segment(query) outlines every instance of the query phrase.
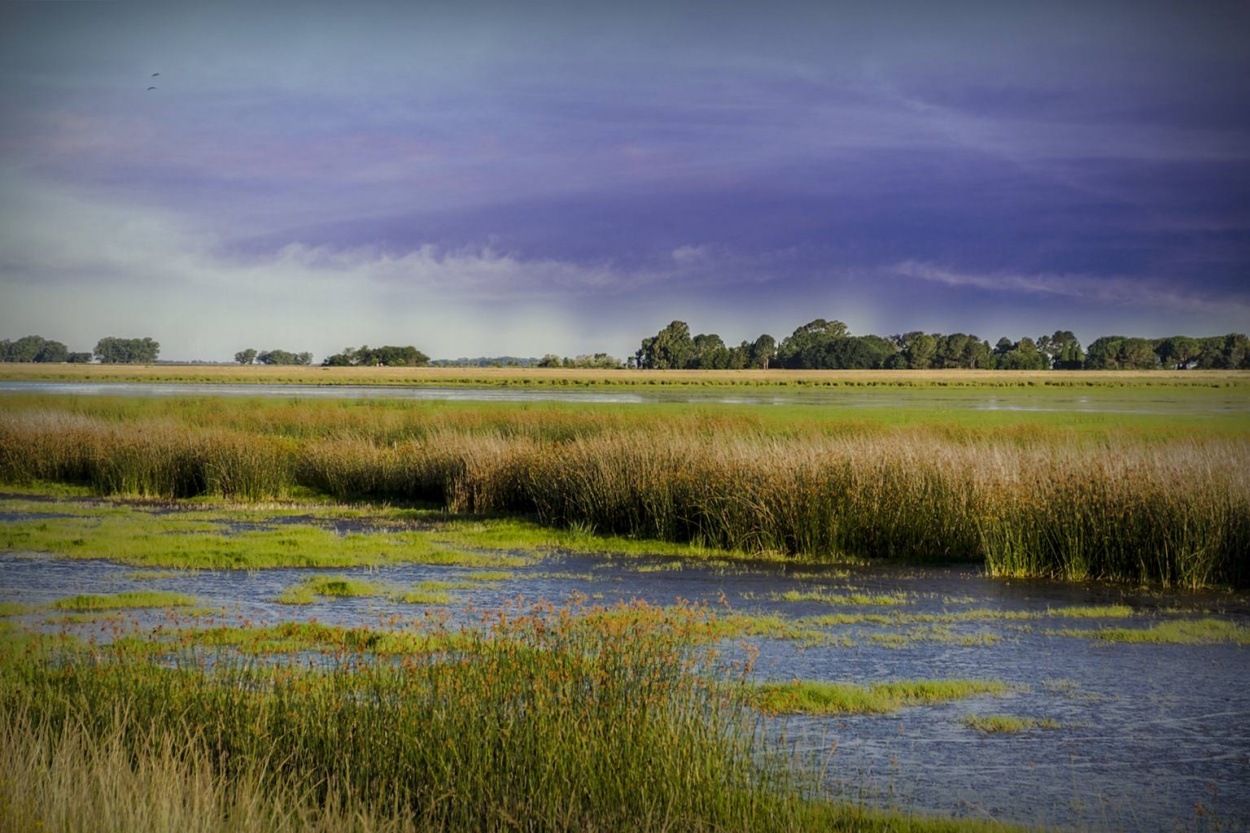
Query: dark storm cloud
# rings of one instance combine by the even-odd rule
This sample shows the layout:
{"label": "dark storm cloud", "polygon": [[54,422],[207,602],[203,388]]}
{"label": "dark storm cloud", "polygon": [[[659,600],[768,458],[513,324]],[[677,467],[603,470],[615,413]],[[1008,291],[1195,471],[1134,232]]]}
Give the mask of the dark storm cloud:
{"label": "dark storm cloud", "polygon": [[[690,4],[620,8],[397,5],[168,7],[163,5],[8,4],[0,14],[0,169],[8,186],[0,204],[3,282],[29,305],[49,306],[39,286],[77,281],[121,296],[164,275],[170,304],[197,318],[203,296],[251,280],[270,280],[275,298],[290,298],[302,286],[379,300],[300,307],[298,314],[343,335],[389,326],[405,303],[452,339],[454,314],[472,317],[476,304],[530,299],[531,332],[565,339],[556,344],[499,345],[500,352],[618,350],[631,344],[586,344],[584,320],[610,310],[621,333],[645,334],[681,315],[783,335],[811,310],[880,332],[996,321],[1040,331],[1080,318],[1089,328],[1148,329],[1166,321],[1204,332],[1245,327],[1250,240],[1250,76],[1247,14],[1239,4],[835,4],[760,7]],[[32,316],[23,308],[0,321],[6,332]],[[224,301],[201,314],[230,314]]]}

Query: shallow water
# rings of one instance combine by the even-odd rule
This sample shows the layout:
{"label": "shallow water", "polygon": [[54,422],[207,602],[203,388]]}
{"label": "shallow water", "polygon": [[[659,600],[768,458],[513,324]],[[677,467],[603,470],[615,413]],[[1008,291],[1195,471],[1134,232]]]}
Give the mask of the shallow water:
{"label": "shallow water", "polygon": [[[709,567],[689,560],[554,554],[510,571],[512,578],[452,591],[452,605],[431,609],[381,598],[327,599],[306,607],[278,605],[277,594],[314,574],[346,575],[400,588],[426,581],[463,581],[479,569],[409,564],[362,570],[161,571],[156,578],[138,578],[136,568],[103,561],[71,561],[32,553],[0,552],[0,600],[43,605],[74,594],[153,590],[188,593],[218,613],[192,619],[197,626],[311,620],[352,626],[420,620],[427,612],[465,622],[518,600],[564,602],[577,592],[599,605],[640,598],[656,605],[685,600],[796,619],[827,614],[943,615],[976,610],[1038,614],[1042,618],[955,620],[934,624],[859,624],[827,627],[830,645],[762,638],[747,640],[762,649],[754,675],[767,680],[810,679],[866,683],[917,678],[1000,679],[1016,688],[1005,696],[977,697],[945,705],[908,708],[888,716],[793,717],[768,724],[801,756],[821,767],[834,790],[859,800],[945,815],[992,818],[1021,823],[1139,831],[1207,829],[1215,812],[1222,829],[1247,829],[1250,819],[1250,648],[1227,644],[1196,646],[1121,644],[1055,634],[1060,628],[1147,627],[1169,619],[1214,616],[1250,625],[1250,598],[1225,594],[1160,594],[1110,586],[991,580],[972,568],[859,567],[817,570],[764,563]],[[170,625],[169,613],[129,611],[88,624],[62,625],[46,610],[17,618],[29,626],[69,630],[105,642],[124,630]],[[1055,719],[1061,727],[1007,735],[982,735],[961,721],[974,713]],[[1063,607],[1109,604],[1132,606],[1132,617],[1101,620],[1042,615]],[[824,592],[842,601],[783,601],[777,595],[791,590]]]}
{"label": "shallow water", "polygon": [[1137,414],[1211,414],[1250,413],[1250,399],[1244,391],[1199,389],[1199,396],[1184,388],[1157,389],[1075,388],[1068,390],[1019,388],[893,388],[803,387],[719,390],[713,387],[600,389],[504,386],[361,386],[353,385],[0,382],[0,393],[140,397],[205,397],[210,396],[309,399],[391,399],[424,401],[499,402],[545,401],[596,404],[645,404],[678,403],[760,406],[814,406],[856,408],[934,408],[1074,413]]}

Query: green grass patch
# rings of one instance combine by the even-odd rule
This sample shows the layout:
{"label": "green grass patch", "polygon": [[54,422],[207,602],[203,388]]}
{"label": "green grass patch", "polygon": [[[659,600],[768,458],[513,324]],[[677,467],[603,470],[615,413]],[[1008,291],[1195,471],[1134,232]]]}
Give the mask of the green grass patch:
{"label": "green grass patch", "polygon": [[1231,643],[1239,645],[1250,645],[1250,628],[1232,621],[1212,618],[1169,621],[1145,629],[1121,628],[1066,629],[1052,632],[1058,635],[1095,639],[1109,642],[1143,644],[1182,644],[1193,645]]}
{"label": "green grass patch", "polygon": [[464,634],[445,632],[433,634],[410,630],[398,631],[328,625],[315,622],[288,622],[270,626],[230,628],[190,629],[156,639],[134,636],[125,638],[118,646],[123,650],[135,650],[141,653],[161,653],[180,648],[231,648],[250,655],[306,653],[358,653],[393,656],[409,656],[452,650],[472,643],[471,636]]}
{"label": "green grass patch", "polygon": [[295,605],[305,605],[314,603],[320,598],[342,598],[378,596],[386,593],[386,588],[375,583],[341,576],[315,576],[306,579],[299,584],[287,588],[278,596],[277,601],[282,604]]}
{"label": "green grass patch", "polygon": [[17,602],[4,601],[0,603],[0,617],[5,617],[20,616],[30,612],[36,608],[34,606]]}
{"label": "green grass patch", "polygon": [[764,683],[756,686],[753,698],[754,704],[763,712],[773,714],[889,714],[908,706],[931,705],[975,696],[1001,695],[1010,690],[1003,682],[952,679],[900,681],[861,686],[852,684],[814,681],[794,681],[782,683]]}
{"label": "green grass patch", "polygon": [[969,715],[963,718],[962,722],[968,727],[985,734],[1016,734],[1035,729],[1059,729],[1062,725],[1052,719],[1020,717],[1000,714],[992,715]]}
{"label": "green grass patch", "polygon": [[134,609],[193,607],[199,603],[194,597],[178,593],[151,591],[131,591],[110,595],[82,594],[58,600],[49,605],[50,609],[70,611],[96,611]]}
{"label": "green grass patch", "polygon": [[947,644],[968,647],[982,647],[996,644],[1001,641],[1001,634],[986,632],[964,633],[942,626],[923,626],[909,628],[901,632],[869,634],[868,640],[888,648],[904,648],[918,643]]}
{"label": "green grass patch", "polygon": [[483,570],[464,574],[464,581],[486,583],[500,582],[512,580],[516,577],[515,573],[504,571],[498,571]]}
{"label": "green grass patch", "polygon": [[451,603],[452,597],[448,582],[422,582],[413,589],[404,591],[395,591],[391,597],[395,600],[406,604],[423,605],[447,605]]}
{"label": "green grass patch", "polygon": [[525,557],[455,551],[433,540],[429,532],[393,530],[339,534],[315,524],[284,524],[277,528],[224,531],[223,517],[239,522],[268,517],[269,513],[224,513],[217,511],[186,510],[170,513],[141,507],[117,506],[88,510],[78,517],[13,522],[0,525],[0,549],[49,552],[71,558],[105,559],[141,567],[191,569],[234,569],[362,567],[404,562],[481,567],[514,567],[530,563]]}
{"label": "green grass patch", "polygon": [[799,602],[812,601],[831,605],[872,607],[885,606],[900,606],[909,604],[914,600],[909,594],[901,592],[897,593],[875,594],[852,592],[847,593],[818,590],[791,590],[773,594],[769,597],[776,601]]}

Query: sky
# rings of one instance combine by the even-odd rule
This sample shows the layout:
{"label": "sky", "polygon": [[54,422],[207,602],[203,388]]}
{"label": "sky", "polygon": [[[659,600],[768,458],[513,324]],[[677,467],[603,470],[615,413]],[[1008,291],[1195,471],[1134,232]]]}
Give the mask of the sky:
{"label": "sky", "polygon": [[318,360],[349,345],[412,344],[433,357],[607,353],[623,358],[675,318],[734,344],[768,332],[779,340],[813,318],[844,320],[853,333],[970,332],[992,341],[1072,329],[1085,344],[1099,335],[1210,335],[1250,330],[1250,3],[958,2],[674,3],[274,3],[8,2],[0,5],[0,339],[37,334],[89,351],[102,336],[156,338],[164,359],[228,360],[242,348],[312,351]]}

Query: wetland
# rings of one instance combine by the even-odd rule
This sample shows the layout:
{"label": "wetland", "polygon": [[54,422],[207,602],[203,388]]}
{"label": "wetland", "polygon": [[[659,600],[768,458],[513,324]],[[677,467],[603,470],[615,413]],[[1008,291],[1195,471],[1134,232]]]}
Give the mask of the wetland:
{"label": "wetland", "polygon": [[[255,829],[551,828],[932,829],[1012,826],[1128,830],[1238,830],[1250,823],[1250,630],[1246,394],[1222,389],[1209,408],[1178,390],[1094,391],[1099,409],[1063,409],[1051,392],[1020,398],[1016,409],[928,403],[896,408],[888,397],[838,410],[825,403],[466,401],[285,397],[0,395],[0,703],[6,716],[3,771],[86,772],[112,754],[163,773],[165,794],[209,797],[227,818],[253,806]],[[44,806],[7,796],[0,810],[26,822],[69,819],[72,801],[51,795]],[[288,757],[268,770],[256,738]],[[235,727],[184,736],[188,725]]]}

